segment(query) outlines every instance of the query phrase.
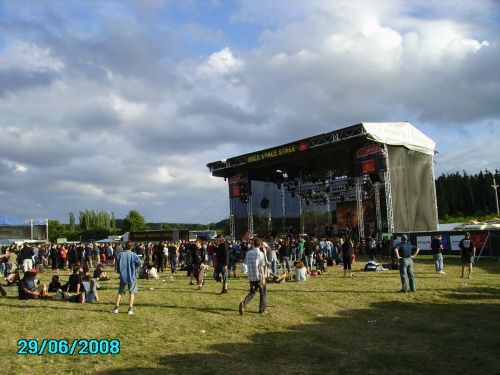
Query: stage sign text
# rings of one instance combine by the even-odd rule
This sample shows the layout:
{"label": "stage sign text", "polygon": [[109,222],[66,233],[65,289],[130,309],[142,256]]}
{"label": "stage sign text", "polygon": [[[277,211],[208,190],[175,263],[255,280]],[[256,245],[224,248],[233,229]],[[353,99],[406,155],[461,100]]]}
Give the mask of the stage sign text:
{"label": "stage sign text", "polygon": [[269,159],[293,153],[297,150],[296,145],[290,145],[292,146],[288,146],[271,150],[265,151],[248,157],[247,162],[250,163]]}

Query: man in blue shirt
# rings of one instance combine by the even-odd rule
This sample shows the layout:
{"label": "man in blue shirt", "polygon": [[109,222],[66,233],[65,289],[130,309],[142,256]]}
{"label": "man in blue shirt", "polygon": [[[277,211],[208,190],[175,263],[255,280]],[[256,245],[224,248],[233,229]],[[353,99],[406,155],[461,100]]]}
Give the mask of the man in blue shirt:
{"label": "man in blue shirt", "polygon": [[399,261],[399,268],[402,286],[400,292],[408,292],[408,282],[409,280],[410,291],[415,293],[416,289],[416,283],[413,271],[413,258],[418,254],[419,250],[417,247],[408,242],[408,237],[405,233],[402,236],[402,243],[397,246],[394,250],[396,256]]}
{"label": "man in blue shirt", "polygon": [[118,256],[116,260],[116,267],[120,277],[120,281],[118,295],[117,293],[115,308],[111,311],[114,313],[118,313],[118,309],[122,295],[124,295],[127,287],[129,292],[129,304],[128,313],[129,315],[133,314],[134,297],[138,290],[136,268],[140,266],[141,262],[137,254],[131,251],[133,247],[133,243],[129,241],[125,246],[125,251],[122,251]]}

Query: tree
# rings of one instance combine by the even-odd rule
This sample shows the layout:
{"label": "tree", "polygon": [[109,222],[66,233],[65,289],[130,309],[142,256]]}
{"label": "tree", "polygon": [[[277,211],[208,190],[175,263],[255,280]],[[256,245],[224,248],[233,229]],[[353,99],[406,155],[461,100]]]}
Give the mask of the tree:
{"label": "tree", "polygon": [[49,241],[52,242],[56,242],[57,238],[60,238],[63,233],[63,228],[61,224],[60,224],[58,220],[49,220],[48,223],[48,231]]}
{"label": "tree", "polygon": [[73,212],[70,212],[69,217],[69,229],[70,233],[74,233],[75,231],[75,216]]}
{"label": "tree", "polygon": [[131,210],[127,216],[124,220],[123,226],[123,230],[126,232],[135,231],[146,230],[147,226],[144,218],[139,212],[135,210]]}
{"label": "tree", "polygon": [[111,212],[111,217],[110,228],[112,232],[115,232],[117,228],[116,225],[116,221],[115,217],[114,212]]}

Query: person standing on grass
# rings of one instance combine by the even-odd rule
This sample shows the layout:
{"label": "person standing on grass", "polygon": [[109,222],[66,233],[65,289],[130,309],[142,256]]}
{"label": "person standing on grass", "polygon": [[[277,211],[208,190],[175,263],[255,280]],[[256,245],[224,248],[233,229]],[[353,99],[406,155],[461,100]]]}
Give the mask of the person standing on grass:
{"label": "person standing on grass", "polygon": [[197,282],[198,286],[198,290],[202,290],[204,285],[204,275],[206,267],[207,255],[206,248],[203,247],[200,240],[196,240],[191,249],[192,255],[194,257],[193,262],[193,275]]}
{"label": "person standing on grass", "polygon": [[25,242],[19,256],[19,264],[22,264],[23,268],[23,271],[26,272],[29,270],[33,268],[33,258],[32,260],[34,253],[32,247],[28,245],[29,244]]}
{"label": "person standing on grass", "polygon": [[352,270],[353,253],[354,245],[349,235],[346,235],[346,236],[341,246],[342,256],[342,260],[344,272],[344,277],[354,277]]}
{"label": "person standing on grass", "polygon": [[317,246],[316,243],[315,238],[311,236],[310,235],[305,243],[304,249],[304,253],[305,263],[307,270],[308,274],[310,274],[312,270],[314,255]]}
{"label": "person standing on grass", "polygon": [[402,234],[402,243],[398,245],[395,249],[395,254],[399,262],[399,268],[402,286],[400,292],[408,293],[408,281],[409,283],[410,291],[415,293],[416,289],[416,283],[413,271],[413,260],[419,252],[419,248],[409,243],[407,234]]}
{"label": "person standing on grass", "polygon": [[133,243],[129,241],[125,246],[125,250],[119,254],[116,260],[116,266],[120,281],[118,295],[117,293],[115,306],[112,312],[117,314],[121,298],[125,293],[125,289],[128,288],[129,294],[129,302],[128,313],[129,315],[133,314],[133,307],[135,295],[138,291],[136,268],[140,266],[141,261],[138,255],[132,251]]}
{"label": "person standing on grass", "polygon": [[439,234],[435,236],[435,237],[431,242],[431,248],[435,265],[436,274],[437,273],[442,274],[446,274],[445,273],[443,269],[443,258],[442,253],[443,249],[442,238],[441,234]]}
{"label": "person standing on grass", "polygon": [[464,278],[464,273],[465,267],[467,264],[469,272],[468,278],[472,278],[472,266],[474,261],[475,253],[475,247],[474,243],[470,238],[470,232],[465,232],[465,238],[460,241],[459,247],[461,255],[462,271],[461,277]]}
{"label": "person standing on grass", "polygon": [[217,262],[214,273],[218,278],[220,274],[220,279],[222,282],[222,289],[220,294],[228,294],[228,270],[229,256],[228,247],[226,241],[222,238],[219,243],[215,249],[215,253]]}
{"label": "person standing on grass", "polygon": [[164,267],[164,254],[163,247],[164,249],[164,244],[160,242],[155,246],[154,251],[155,260],[156,264],[156,268],[158,272],[163,272],[164,270],[163,265]]}
{"label": "person standing on grass", "polygon": [[261,243],[260,239],[253,239],[253,246],[246,254],[244,262],[248,269],[248,276],[250,287],[250,291],[243,301],[239,305],[239,314],[243,315],[247,306],[253,299],[257,290],[259,291],[260,300],[259,307],[259,314],[266,314],[266,296],[265,273],[265,268],[266,262],[263,254],[260,250]]}

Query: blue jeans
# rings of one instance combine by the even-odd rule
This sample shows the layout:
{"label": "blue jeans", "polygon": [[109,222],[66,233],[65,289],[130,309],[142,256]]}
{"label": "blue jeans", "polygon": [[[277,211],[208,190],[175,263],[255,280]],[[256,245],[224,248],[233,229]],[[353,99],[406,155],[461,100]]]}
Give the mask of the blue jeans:
{"label": "blue jeans", "polygon": [[272,261],[271,264],[271,271],[273,275],[277,275],[278,273],[278,262],[276,261]]}
{"label": "blue jeans", "polygon": [[313,255],[304,255],[306,266],[310,272],[311,268],[312,270],[313,262]]}
{"label": "blue jeans", "polygon": [[436,272],[444,271],[443,270],[443,257],[441,253],[436,253],[438,254],[433,254],[433,258],[435,263],[435,268]]}
{"label": "blue jeans", "polygon": [[218,280],[224,283],[227,283],[228,279],[228,272],[225,272],[224,270],[224,266],[221,264],[217,264],[214,270],[214,278],[216,281],[219,277],[220,279]]}
{"label": "blue jeans", "polygon": [[411,291],[416,291],[416,283],[413,271],[413,258],[401,258],[399,261],[399,268],[402,286],[402,290],[408,290],[408,281],[409,285]]}
{"label": "blue jeans", "polygon": [[177,257],[173,257],[170,259],[171,271],[172,273],[177,272],[177,266],[178,262]]}

